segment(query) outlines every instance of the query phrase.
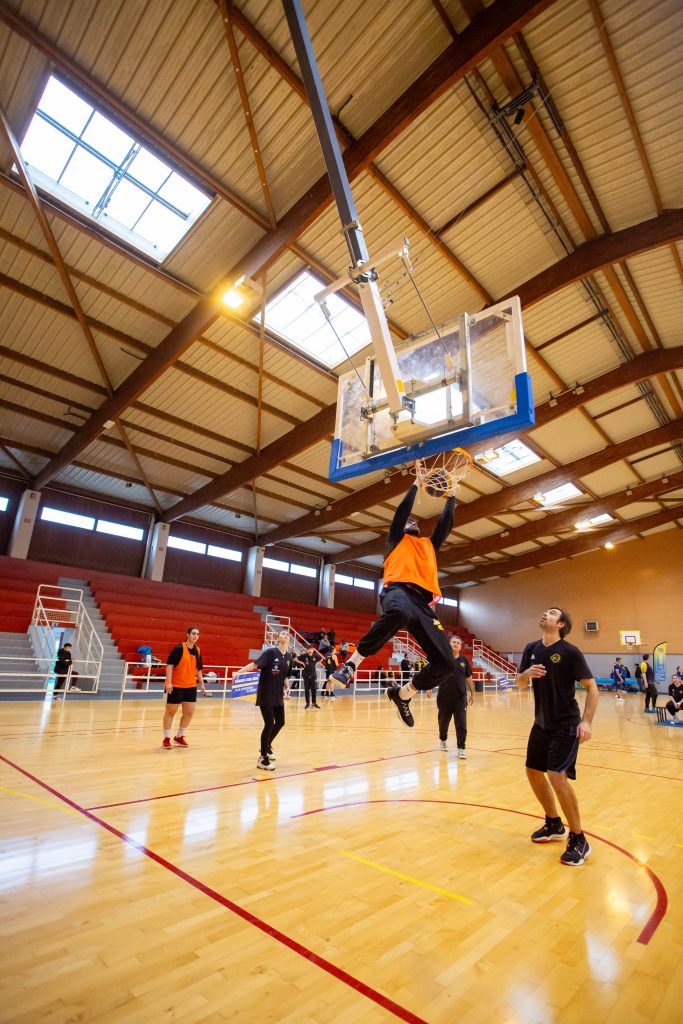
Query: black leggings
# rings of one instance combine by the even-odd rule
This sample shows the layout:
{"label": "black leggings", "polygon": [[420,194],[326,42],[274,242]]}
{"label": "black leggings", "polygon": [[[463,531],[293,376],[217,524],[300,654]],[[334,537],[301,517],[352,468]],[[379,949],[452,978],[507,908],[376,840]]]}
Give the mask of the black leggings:
{"label": "black leggings", "polygon": [[683,708],[678,708],[673,700],[669,700],[666,705],[666,709],[672,716],[676,715],[679,711],[683,711]]}
{"label": "black leggings", "polygon": [[317,682],[316,678],[310,679],[304,676],[305,700],[306,704],[315,704],[317,701]]}
{"label": "black leggings", "polygon": [[457,707],[452,705],[438,708],[438,716],[439,736],[440,740],[446,742],[451,719],[454,719],[455,725],[457,748],[464,749],[466,744],[467,730],[467,714],[466,703]]}
{"label": "black leggings", "polygon": [[284,706],[279,706],[261,705],[260,708],[264,722],[264,726],[261,734],[260,743],[260,748],[261,756],[265,757],[271,749],[273,741],[285,724],[285,715]]}
{"label": "black leggings", "polygon": [[650,706],[650,700],[652,703],[652,709],[656,708],[656,704],[658,693],[655,684],[648,684],[645,693],[645,710]]}
{"label": "black leggings", "polygon": [[358,643],[358,652],[365,657],[376,653],[401,630],[406,629],[416,640],[427,656],[428,664],[413,676],[412,684],[417,691],[431,690],[454,671],[456,666],[448,639],[435,612],[418,593],[400,584],[392,584],[383,592],[380,599],[383,614],[371,627],[368,632]]}

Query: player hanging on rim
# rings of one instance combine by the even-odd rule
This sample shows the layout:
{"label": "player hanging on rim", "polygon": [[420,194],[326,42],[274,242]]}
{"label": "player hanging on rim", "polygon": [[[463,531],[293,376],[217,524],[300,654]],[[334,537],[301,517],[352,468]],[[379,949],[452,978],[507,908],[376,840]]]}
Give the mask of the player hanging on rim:
{"label": "player hanging on rim", "polygon": [[[411,515],[418,488],[413,484],[396,510],[387,538],[387,551],[384,561],[384,585],[380,597],[382,615],[359,642],[355,652],[331,677],[347,686],[351,684],[355,670],[364,658],[376,653],[402,629],[407,629],[426,654],[428,662],[407,684],[387,688],[387,697],[394,703],[403,722],[410,727],[415,725],[409,702],[417,691],[430,691],[455,670],[455,662],[449,642],[432,605],[441,595],[438,580],[436,553],[451,533],[456,502],[453,496],[448,497],[431,538],[421,537],[419,524]],[[416,472],[420,481],[420,464],[416,462]]]}

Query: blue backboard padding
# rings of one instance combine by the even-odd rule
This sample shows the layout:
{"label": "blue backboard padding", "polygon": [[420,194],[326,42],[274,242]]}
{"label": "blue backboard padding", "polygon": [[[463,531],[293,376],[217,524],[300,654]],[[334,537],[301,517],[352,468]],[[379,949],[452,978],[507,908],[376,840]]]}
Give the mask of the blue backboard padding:
{"label": "blue backboard padding", "polygon": [[461,428],[435,438],[428,439],[412,446],[393,449],[342,467],[338,464],[342,445],[341,439],[335,438],[332,443],[329,472],[329,480],[339,481],[423,459],[457,447],[467,448],[468,443],[486,440],[514,431],[522,431],[536,424],[531,381],[528,372],[515,375],[515,384],[517,412],[509,416],[502,417],[480,425]]}

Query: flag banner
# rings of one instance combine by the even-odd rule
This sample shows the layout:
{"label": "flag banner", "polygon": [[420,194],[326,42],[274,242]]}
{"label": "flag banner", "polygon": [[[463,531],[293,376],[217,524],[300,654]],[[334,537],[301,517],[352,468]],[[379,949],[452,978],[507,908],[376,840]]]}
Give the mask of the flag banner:
{"label": "flag banner", "polygon": [[241,674],[237,680],[232,682],[232,697],[236,698],[256,694],[260,673],[259,671]]}
{"label": "flag banner", "polygon": [[665,683],[667,678],[666,667],[667,642],[661,642],[653,649],[653,664],[655,683]]}

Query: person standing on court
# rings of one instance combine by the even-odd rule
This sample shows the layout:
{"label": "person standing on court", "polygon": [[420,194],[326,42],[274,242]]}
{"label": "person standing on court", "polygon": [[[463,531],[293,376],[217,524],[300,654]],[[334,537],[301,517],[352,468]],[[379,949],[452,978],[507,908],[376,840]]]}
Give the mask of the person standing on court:
{"label": "person standing on court", "polygon": [[654,671],[652,666],[649,662],[649,654],[645,654],[640,665],[641,674],[645,687],[645,706],[644,710],[647,714],[651,701],[651,709],[650,713],[655,713],[658,693],[654,677]]}
{"label": "person standing on court", "polygon": [[625,702],[625,698],[624,694],[625,690],[624,682],[625,676],[625,671],[621,657],[616,657],[612,672],[612,678],[615,684],[616,692],[616,702]]}
{"label": "person standing on court", "polygon": [[323,666],[326,680],[324,690],[320,692],[322,696],[332,700],[337,700],[334,691],[334,684],[333,680],[334,674],[338,666],[338,658],[331,647],[327,652],[323,660]]}
{"label": "person standing on court", "polygon": [[199,628],[192,626],[186,630],[186,640],[173,648],[167,657],[165,688],[167,700],[163,721],[163,735],[162,748],[172,749],[171,736],[173,721],[179,706],[182,705],[180,725],[172,741],[180,747],[189,747],[184,734],[192,719],[196,705],[198,683],[202,694],[205,694],[202,672],[202,656],[198,646]]}
{"label": "person standing on court", "polygon": [[[540,622],[542,639],[526,644],[516,681],[519,688],[533,684],[535,716],[527,747],[526,772],[531,787],[545,813],[545,824],[530,836],[534,843],[544,843],[565,838],[566,828],[557,812],[556,797],[566,818],[569,830],[566,848],[560,859],[563,864],[577,866],[582,865],[591,852],[591,848],[582,830],[578,802],[569,780],[576,779],[576,761],[579,745],[591,739],[593,718],[600,698],[597,685],[582,653],[565,639],[572,627],[572,618],[566,610],[553,606],[542,614]],[[587,691],[583,716],[575,697],[575,685],[578,680]]]}
{"label": "person standing on court", "polygon": [[468,659],[461,654],[462,642],[460,636],[454,635],[449,640],[455,663],[455,669],[439,686],[437,694],[438,724],[441,750],[446,751],[449,725],[452,717],[455,723],[456,738],[458,758],[466,759],[467,717],[467,707],[474,705],[474,690],[472,669]]}
{"label": "person standing on court", "polygon": [[304,653],[294,659],[294,663],[302,667],[302,673],[305,692],[305,710],[312,709],[321,709],[317,702],[317,664],[325,661],[321,654],[316,651],[313,645],[309,645]]}
{"label": "person standing on court", "polygon": [[260,739],[260,755],[256,768],[266,771],[273,771],[275,758],[272,747],[272,743],[285,724],[284,697],[286,682],[292,672],[293,656],[288,650],[290,638],[288,630],[282,630],[278,636],[277,646],[265,649],[256,660],[249,663],[235,673],[234,679],[245,672],[261,670],[257,689],[256,704],[260,709],[264,723]]}
{"label": "person standing on court", "polygon": [[387,698],[394,703],[403,722],[409,727],[415,726],[409,703],[416,692],[432,690],[454,671],[454,661],[449,642],[432,605],[442,595],[439,587],[436,554],[450,533],[456,504],[454,496],[448,497],[431,538],[421,538],[419,524],[411,515],[418,488],[415,483],[410,488],[396,510],[389,530],[384,565],[384,584],[380,597],[382,615],[359,642],[356,650],[344,665],[331,676],[348,687],[355,671],[365,657],[376,653],[400,630],[407,629],[428,657],[428,663],[403,686],[390,686],[386,692]]}

